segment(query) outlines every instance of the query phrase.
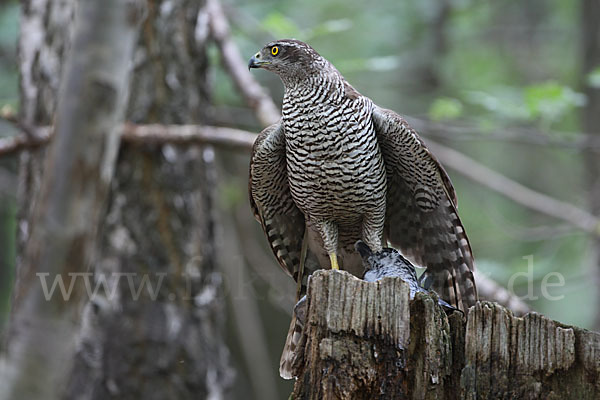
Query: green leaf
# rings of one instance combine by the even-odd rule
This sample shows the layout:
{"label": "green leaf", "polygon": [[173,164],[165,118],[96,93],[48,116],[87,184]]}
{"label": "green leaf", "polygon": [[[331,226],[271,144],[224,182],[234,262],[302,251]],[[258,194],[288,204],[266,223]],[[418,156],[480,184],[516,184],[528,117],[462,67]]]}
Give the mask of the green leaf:
{"label": "green leaf", "polygon": [[533,118],[539,117],[543,120],[550,121],[558,120],[568,111],[577,106],[582,106],[585,102],[585,97],[581,94],[576,92],[569,87],[561,85],[557,82],[550,81],[527,87],[524,91],[525,104]]}
{"label": "green leaf", "polygon": [[283,37],[298,38],[303,36],[301,29],[297,26],[295,22],[284,15],[276,11],[273,11],[268,14],[262,22],[265,29],[271,33],[274,37],[278,37],[283,38]]}
{"label": "green leaf", "polygon": [[233,209],[243,201],[245,192],[241,189],[245,186],[237,179],[232,179],[219,184],[219,190],[220,206],[227,210]]}
{"label": "green leaf", "polygon": [[587,77],[587,82],[590,87],[595,88],[600,88],[600,66],[599,66],[589,73]]}
{"label": "green leaf", "polygon": [[12,47],[16,47],[16,42],[19,30],[19,18],[20,8],[19,3],[13,2],[15,3],[9,3],[4,7],[0,7],[0,46]]}
{"label": "green leaf", "polygon": [[464,91],[465,101],[482,107],[494,116],[502,120],[510,119],[515,120],[531,120],[530,114],[526,109],[523,102],[521,89],[517,88],[503,86],[490,88],[485,91]]}
{"label": "green leaf", "polygon": [[459,100],[451,98],[442,97],[434,100],[429,110],[429,115],[432,120],[437,121],[446,120],[450,120],[458,118],[462,113],[463,109],[463,105]]}
{"label": "green leaf", "polygon": [[396,56],[383,56],[379,57],[360,58],[341,60],[337,61],[336,64],[340,70],[345,72],[368,71],[376,71],[378,72],[396,70],[400,65],[400,57]]}
{"label": "green leaf", "polygon": [[324,22],[324,23],[317,25],[306,32],[305,32],[304,36],[307,41],[316,38],[320,36],[324,36],[328,34],[337,33],[349,30],[353,25],[353,21],[349,19],[332,19]]}

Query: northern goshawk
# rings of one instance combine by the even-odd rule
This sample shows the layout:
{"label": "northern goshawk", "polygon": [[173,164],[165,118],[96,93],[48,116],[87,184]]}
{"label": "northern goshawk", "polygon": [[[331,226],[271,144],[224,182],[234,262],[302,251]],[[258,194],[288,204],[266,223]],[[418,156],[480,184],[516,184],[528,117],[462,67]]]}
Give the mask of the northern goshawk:
{"label": "northern goshawk", "polygon": [[[417,134],[402,117],[392,111],[379,107],[352,87],[334,66],[308,45],[296,40],[285,39],[271,42],[249,60],[248,68],[261,68],[278,74],[285,87],[281,120],[263,130],[255,141],[251,157],[249,187],[251,207],[255,216],[261,224],[278,262],[298,283],[298,299],[303,293],[307,276],[319,268],[340,268],[362,278],[364,272],[361,258],[354,248],[354,243],[361,238],[376,253],[388,244],[401,250],[404,255],[418,265],[425,267],[433,288],[444,300],[464,311],[476,302],[477,296],[473,273],[473,256],[468,239],[457,212],[456,195],[448,175]],[[291,378],[291,358],[299,332],[295,332],[293,320],[280,365],[281,377]]]}

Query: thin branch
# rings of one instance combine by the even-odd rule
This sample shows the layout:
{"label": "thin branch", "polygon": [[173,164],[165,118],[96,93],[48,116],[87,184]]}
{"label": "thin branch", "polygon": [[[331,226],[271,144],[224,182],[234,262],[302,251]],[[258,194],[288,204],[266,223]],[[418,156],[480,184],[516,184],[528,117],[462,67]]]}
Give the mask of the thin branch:
{"label": "thin branch", "polygon": [[502,233],[513,239],[524,242],[535,242],[548,241],[565,238],[569,236],[586,234],[572,224],[568,223],[559,223],[552,225],[522,226],[524,225],[512,221],[504,214],[496,208],[488,208],[486,212],[490,220],[497,228]]}
{"label": "thin branch", "polygon": [[596,236],[600,236],[600,219],[587,211],[570,204],[533,190],[495,171],[457,151],[441,144],[429,140],[428,145],[432,151],[442,162],[446,166],[456,170],[462,175],[528,208],[574,225],[586,232]]}
{"label": "thin branch", "polygon": [[[429,146],[442,162],[445,165],[456,170],[462,175],[526,207],[557,219],[565,221],[588,233],[595,235],[600,235],[600,219],[583,209],[533,190],[493,170],[457,151],[433,141],[428,140]],[[125,124],[123,128],[122,141],[135,144],[193,143],[210,144],[243,150],[250,150],[257,135],[250,132],[231,128],[191,125],[143,125]],[[0,139],[0,155],[4,155],[27,148],[38,146],[44,142],[30,143],[24,135],[15,137]],[[50,128],[36,128],[36,134],[44,137],[46,142],[50,137]]]}
{"label": "thin branch", "polygon": [[[35,135],[29,134],[25,131],[19,135],[0,138],[0,156],[8,155],[29,149],[34,149],[42,145],[44,145],[50,140],[51,134],[51,129],[46,127],[41,129],[35,129]],[[34,131],[32,129],[28,132]]]}
{"label": "thin branch", "polygon": [[32,126],[28,123],[18,117],[14,110],[10,107],[4,106],[0,111],[0,119],[1,119],[11,124],[14,128],[23,133],[27,140],[32,143],[26,143],[29,145],[37,143],[37,145],[41,144],[45,142],[47,138],[48,132],[39,132]]}
{"label": "thin branch", "polygon": [[[208,144],[224,147],[245,150],[251,149],[257,134],[246,131],[230,128],[194,125],[160,125],[156,124],[138,125],[128,123],[123,125],[121,141],[137,145],[144,144],[164,144],[168,143],[177,144],[191,143]],[[46,144],[52,139],[51,128],[47,127],[35,128],[37,139],[31,140],[23,134],[12,137],[0,138],[0,156],[9,155],[24,150],[38,147]]]}
{"label": "thin branch", "polygon": [[[531,128],[515,127],[507,127],[501,130],[497,130],[489,132],[485,132],[481,129],[473,126],[447,123],[441,124],[425,119],[413,117],[406,117],[412,127],[425,136],[455,140],[460,141],[472,140],[485,141],[498,141],[540,146],[552,147],[576,150],[579,151],[600,151],[600,138],[593,134],[581,132],[545,132]],[[561,138],[563,137],[572,137],[572,140]],[[555,138],[554,134],[560,136]]]}
{"label": "thin branch", "polygon": [[[532,190],[496,172],[455,150],[429,140],[429,146],[445,165],[456,170],[461,174],[486,187],[495,191],[524,206],[568,223],[590,234],[600,235],[600,220],[588,212],[568,203],[557,200],[546,195]],[[246,151],[250,150],[256,137],[254,133],[237,129],[209,126],[185,125],[143,125],[125,124],[123,128],[122,142],[136,144],[196,143],[213,145]],[[528,306],[518,299],[512,298],[508,292],[499,290],[500,286],[489,280],[478,276],[478,284],[483,298],[493,299],[518,313],[524,312]],[[0,155],[5,154],[9,143],[19,143],[11,151],[33,147],[23,135],[11,140],[12,138],[0,139]],[[42,132],[48,140],[50,128],[37,128],[37,136]]]}
{"label": "thin branch", "polygon": [[477,270],[475,270],[474,275],[480,300],[485,300],[494,301],[509,309],[518,316],[524,315],[531,310],[529,306],[516,295],[500,285]]}
{"label": "thin branch", "polygon": [[210,144],[223,147],[235,148],[243,150],[247,150],[251,149],[257,134],[246,131],[230,128],[209,126],[189,125],[142,125],[126,124],[123,129],[122,141],[135,144],[142,144],[153,143],[157,144],[174,143],[195,143]]}
{"label": "thin branch", "polygon": [[208,0],[208,4],[210,27],[211,33],[220,51],[224,65],[239,92],[240,92],[247,103],[255,112],[257,117],[262,125],[269,125],[277,122],[280,118],[280,114],[279,110],[271,98],[254,78],[246,68],[247,63],[242,56],[237,46],[231,38],[229,23],[218,0]]}

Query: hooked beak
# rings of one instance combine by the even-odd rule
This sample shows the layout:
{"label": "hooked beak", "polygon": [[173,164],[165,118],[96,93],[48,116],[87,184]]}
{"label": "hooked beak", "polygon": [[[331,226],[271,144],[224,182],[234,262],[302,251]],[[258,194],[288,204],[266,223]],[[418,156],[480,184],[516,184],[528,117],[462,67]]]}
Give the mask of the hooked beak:
{"label": "hooked beak", "polygon": [[269,63],[271,62],[267,61],[260,60],[260,53],[257,53],[249,60],[248,65],[248,69],[255,68],[260,68],[264,65],[271,64]]}

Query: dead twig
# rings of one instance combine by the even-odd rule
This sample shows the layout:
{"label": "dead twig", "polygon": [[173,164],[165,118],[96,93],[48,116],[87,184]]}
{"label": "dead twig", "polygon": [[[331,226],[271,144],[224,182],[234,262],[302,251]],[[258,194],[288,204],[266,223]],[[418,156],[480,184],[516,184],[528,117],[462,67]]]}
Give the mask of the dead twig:
{"label": "dead twig", "polygon": [[600,219],[587,211],[539,192],[533,190],[495,171],[459,152],[446,146],[429,140],[428,145],[445,166],[454,169],[462,175],[528,208],[557,219],[565,221],[592,235],[600,236]]}
{"label": "dead twig", "polygon": [[209,0],[207,5],[209,12],[210,30],[213,38],[220,51],[223,63],[226,69],[233,81],[236,87],[247,103],[254,111],[261,124],[266,126],[277,122],[280,118],[280,114],[279,110],[271,98],[257,81],[252,76],[246,67],[247,63],[241,54],[237,46],[231,38],[230,30],[228,21],[218,0]]}
{"label": "dead twig", "polygon": [[[122,142],[137,144],[144,144],[189,143],[210,144],[218,146],[247,150],[252,147],[256,135],[247,131],[230,128],[194,125],[162,125],[156,124],[144,125],[124,124],[122,130]],[[35,139],[29,137],[24,134],[0,139],[0,156],[9,155],[24,150],[32,149],[48,143],[52,138],[52,129],[48,127],[35,128]]]}
{"label": "dead twig", "polygon": [[232,128],[194,125],[161,125],[157,124],[143,125],[125,124],[122,136],[122,141],[135,144],[144,144],[153,143],[157,144],[174,143],[194,143],[209,144],[217,146],[250,150],[257,135],[250,132]]}
{"label": "dead twig", "polygon": [[19,128],[23,133],[16,136],[5,137],[0,139],[0,156],[9,155],[25,150],[30,150],[46,144],[51,139],[51,130],[49,127],[39,128],[35,129],[35,135],[33,133],[34,129],[23,130],[21,125]]}
{"label": "dead twig", "polygon": [[481,300],[485,300],[494,301],[511,310],[516,315],[521,316],[532,310],[527,304],[517,296],[488,277],[476,270],[474,272],[479,298]]}
{"label": "dead twig", "polygon": [[406,117],[412,127],[425,136],[456,141],[491,141],[557,148],[575,151],[600,151],[600,136],[593,133],[579,132],[544,132],[533,128],[519,127],[506,127],[488,132],[472,125],[451,123],[446,122],[442,124],[425,119],[408,116]]}

